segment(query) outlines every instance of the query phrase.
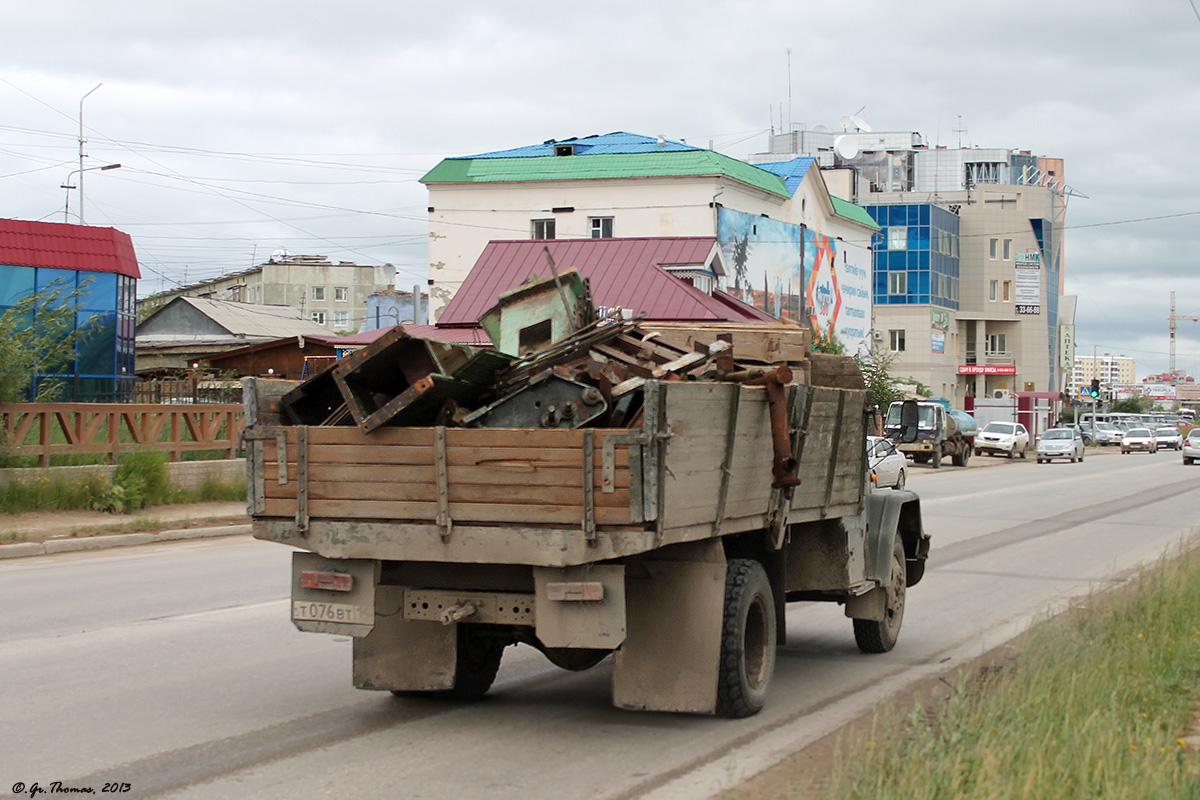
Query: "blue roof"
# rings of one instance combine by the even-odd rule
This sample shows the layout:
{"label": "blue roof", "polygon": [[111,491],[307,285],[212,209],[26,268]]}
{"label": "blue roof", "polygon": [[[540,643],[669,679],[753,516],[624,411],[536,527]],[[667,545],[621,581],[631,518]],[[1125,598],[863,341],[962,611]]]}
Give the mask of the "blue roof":
{"label": "blue roof", "polygon": [[575,155],[626,154],[691,151],[704,149],[681,142],[664,139],[661,145],[658,138],[625,132],[614,132],[606,134],[547,141],[540,144],[479,154],[455,157],[461,159],[514,158],[554,156],[556,146],[573,145]]}
{"label": "blue roof", "polygon": [[784,179],[788,193],[794,196],[800,184],[814,162],[814,157],[799,157],[787,161],[755,164],[759,168],[772,173]]}

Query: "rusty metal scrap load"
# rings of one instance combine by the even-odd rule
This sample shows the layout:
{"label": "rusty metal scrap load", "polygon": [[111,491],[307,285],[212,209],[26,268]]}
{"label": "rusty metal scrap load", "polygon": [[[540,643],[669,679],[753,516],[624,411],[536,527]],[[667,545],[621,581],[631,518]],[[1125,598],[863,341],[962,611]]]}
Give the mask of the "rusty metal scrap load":
{"label": "rusty metal scrap load", "polygon": [[[355,425],[366,435],[383,426],[529,427],[536,428],[630,428],[639,425],[643,388],[647,381],[720,381],[766,386],[774,449],[773,474],[777,488],[791,488],[796,482],[783,386],[817,379],[847,388],[861,388],[861,376],[852,375],[841,359],[809,353],[807,330],[788,323],[648,323],[615,315],[603,319],[596,313],[586,281],[573,269],[546,279],[536,279],[504,295],[482,320],[497,349],[462,346],[411,336],[398,327],[295,388],[279,401],[285,420],[294,425]],[[506,354],[500,345],[519,352]]]}

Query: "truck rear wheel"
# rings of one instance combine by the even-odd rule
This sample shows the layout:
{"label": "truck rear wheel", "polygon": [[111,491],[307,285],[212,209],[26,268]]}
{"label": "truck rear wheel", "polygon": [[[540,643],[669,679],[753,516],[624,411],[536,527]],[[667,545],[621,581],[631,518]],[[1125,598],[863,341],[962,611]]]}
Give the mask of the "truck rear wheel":
{"label": "truck rear wheel", "polygon": [[764,568],[758,561],[747,559],[730,559],[727,568],[719,669],[716,714],[728,718],[742,718],[752,716],[762,709],[774,668],[776,653],[776,626],[775,605],[771,585]]}
{"label": "truck rear wheel", "polygon": [[865,653],[883,653],[892,650],[898,638],[903,618],[907,583],[905,554],[902,541],[897,534],[893,551],[891,571],[886,589],[885,614],[884,620],[880,621],[861,619],[853,619],[853,626],[856,642],[860,650]]}
{"label": "truck rear wheel", "polygon": [[457,654],[454,687],[437,693],[449,699],[472,701],[480,699],[486,694],[496,677],[506,641],[496,637],[486,630],[474,625],[459,623],[457,635]]}

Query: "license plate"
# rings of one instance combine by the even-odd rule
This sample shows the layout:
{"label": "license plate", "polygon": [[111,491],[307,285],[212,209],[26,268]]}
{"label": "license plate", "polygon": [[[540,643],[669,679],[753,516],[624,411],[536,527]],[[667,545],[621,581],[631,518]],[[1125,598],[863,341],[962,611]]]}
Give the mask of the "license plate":
{"label": "license plate", "polygon": [[369,609],[357,605],[312,601],[293,601],[292,619],[296,620],[316,621],[353,624],[370,625],[374,623],[373,616]]}

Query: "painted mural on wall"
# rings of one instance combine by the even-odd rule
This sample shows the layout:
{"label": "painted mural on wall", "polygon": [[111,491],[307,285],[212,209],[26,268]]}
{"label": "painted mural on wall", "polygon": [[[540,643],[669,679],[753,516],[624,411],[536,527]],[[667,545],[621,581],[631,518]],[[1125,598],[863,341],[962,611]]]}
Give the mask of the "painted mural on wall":
{"label": "painted mural on wall", "polygon": [[845,243],[800,226],[721,208],[718,215],[718,237],[729,272],[726,290],[740,299],[777,317],[804,321],[823,335],[833,332],[849,354],[867,350],[871,315],[870,272],[870,251],[861,247],[847,247]]}
{"label": "painted mural on wall", "polygon": [[803,230],[800,226],[722,208],[718,212],[718,237],[728,271],[726,291],[746,302],[777,317],[801,320],[803,312],[804,274],[801,246]]}

